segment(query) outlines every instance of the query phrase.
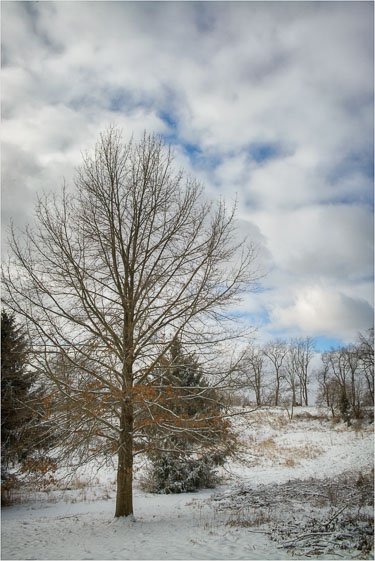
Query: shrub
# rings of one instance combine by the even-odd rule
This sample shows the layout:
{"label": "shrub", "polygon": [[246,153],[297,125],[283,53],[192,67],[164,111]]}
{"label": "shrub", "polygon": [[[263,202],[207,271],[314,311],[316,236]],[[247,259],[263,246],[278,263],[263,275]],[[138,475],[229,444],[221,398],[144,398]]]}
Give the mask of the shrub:
{"label": "shrub", "polygon": [[221,461],[214,456],[205,455],[201,457],[194,457],[187,454],[177,455],[169,453],[163,453],[152,458],[151,463],[151,468],[147,477],[143,482],[143,488],[148,491],[154,493],[165,494],[191,492],[201,488],[214,488],[218,480],[217,472],[215,468]]}
{"label": "shrub", "polygon": [[14,491],[19,487],[19,482],[17,476],[13,474],[9,474],[8,472],[4,470],[2,465],[1,476],[1,507],[9,506],[15,503]]}
{"label": "shrub", "polygon": [[351,410],[349,400],[345,391],[343,391],[340,397],[339,408],[342,420],[346,423],[348,427],[351,426]]}

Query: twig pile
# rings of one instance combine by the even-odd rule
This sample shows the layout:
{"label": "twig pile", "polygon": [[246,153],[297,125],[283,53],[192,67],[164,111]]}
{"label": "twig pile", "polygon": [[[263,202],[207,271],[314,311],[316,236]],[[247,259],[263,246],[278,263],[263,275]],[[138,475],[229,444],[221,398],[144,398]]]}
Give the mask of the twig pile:
{"label": "twig pile", "polygon": [[[279,548],[288,549],[294,553],[308,557],[331,554],[346,557],[349,552],[358,558],[368,558],[373,545],[373,519],[374,489],[372,474],[345,474],[334,479],[326,480],[311,479],[304,481],[296,480],[283,484],[262,485],[254,488],[243,485],[225,493],[215,495],[212,499],[217,511],[230,514],[227,525],[247,527],[251,530],[268,534],[272,540],[277,541]],[[261,526],[263,529],[253,530],[253,526]]]}

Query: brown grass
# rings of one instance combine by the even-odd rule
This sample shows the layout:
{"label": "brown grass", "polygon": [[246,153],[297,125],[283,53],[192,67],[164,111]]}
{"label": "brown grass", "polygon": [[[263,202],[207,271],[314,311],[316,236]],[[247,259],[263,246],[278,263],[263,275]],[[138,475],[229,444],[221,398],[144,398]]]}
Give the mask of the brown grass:
{"label": "brown grass", "polygon": [[254,527],[261,526],[268,523],[272,521],[272,517],[270,512],[260,509],[254,509],[251,511],[240,511],[237,515],[226,522],[226,525],[233,527]]}
{"label": "brown grass", "polygon": [[250,451],[257,461],[257,463],[261,463],[262,460],[269,460],[274,464],[285,465],[289,467],[293,467],[299,464],[302,459],[313,459],[319,457],[323,451],[319,447],[310,443],[303,444],[300,446],[296,446],[281,444],[277,444],[273,438],[268,438],[260,442],[253,442],[250,447]]}

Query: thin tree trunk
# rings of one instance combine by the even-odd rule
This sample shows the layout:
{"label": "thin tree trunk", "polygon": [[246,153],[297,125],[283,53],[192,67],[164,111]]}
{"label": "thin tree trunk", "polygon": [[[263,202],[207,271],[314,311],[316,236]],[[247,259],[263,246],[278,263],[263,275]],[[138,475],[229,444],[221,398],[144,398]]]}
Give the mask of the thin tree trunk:
{"label": "thin tree trunk", "polygon": [[255,374],[256,392],[256,400],[257,406],[261,406],[261,374],[258,370]]}
{"label": "thin tree trunk", "polygon": [[293,407],[296,403],[296,395],[295,386],[293,382],[292,385],[292,405]]}
{"label": "thin tree trunk", "polygon": [[275,406],[278,406],[279,398],[279,379],[278,374],[277,372],[276,380],[275,397]]}
{"label": "thin tree trunk", "polygon": [[305,405],[308,406],[308,393],[307,384],[306,381],[304,386],[305,400]]}
{"label": "thin tree trunk", "polygon": [[352,406],[354,410],[356,406],[356,397],[355,378],[355,374],[352,368],[351,371],[351,396]]}

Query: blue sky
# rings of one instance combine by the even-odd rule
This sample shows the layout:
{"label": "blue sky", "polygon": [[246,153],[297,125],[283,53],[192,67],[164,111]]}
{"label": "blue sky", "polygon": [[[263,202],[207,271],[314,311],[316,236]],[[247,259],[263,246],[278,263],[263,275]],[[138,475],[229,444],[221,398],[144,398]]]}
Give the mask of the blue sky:
{"label": "blue sky", "polygon": [[261,291],[246,296],[240,310],[258,329],[258,338],[263,341],[276,335],[286,337],[315,336],[321,349],[353,340],[373,323],[373,2],[2,2],[2,225],[5,230],[11,217],[21,226],[31,220],[35,194],[42,189],[59,192],[64,178],[71,183],[83,150],[92,148],[100,131],[113,122],[123,129],[125,139],[140,136],[144,130],[160,134],[175,147],[176,163],[204,183],[207,198],[237,199],[239,236],[249,236],[259,248],[259,265],[265,273]]}

